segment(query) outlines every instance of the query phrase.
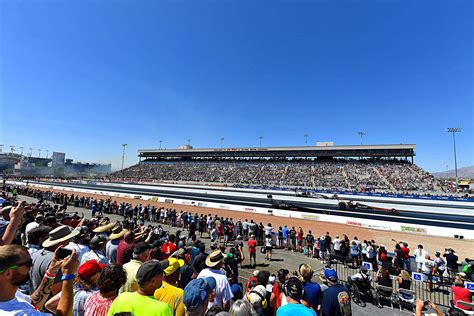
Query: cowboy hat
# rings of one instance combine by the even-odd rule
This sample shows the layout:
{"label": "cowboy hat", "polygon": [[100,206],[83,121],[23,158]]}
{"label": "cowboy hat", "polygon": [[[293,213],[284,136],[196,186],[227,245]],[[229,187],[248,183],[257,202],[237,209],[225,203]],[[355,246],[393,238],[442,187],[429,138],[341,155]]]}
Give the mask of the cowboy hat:
{"label": "cowboy hat", "polygon": [[124,236],[128,231],[129,230],[125,229],[120,225],[117,225],[119,226],[115,226],[112,230],[112,234],[109,237],[110,240],[113,240],[118,239]]}
{"label": "cowboy hat", "polygon": [[117,222],[111,223],[107,219],[106,221],[105,219],[100,222],[99,221],[99,226],[94,229],[93,232],[96,233],[103,233],[108,231],[118,224]]}
{"label": "cowboy hat", "polygon": [[205,261],[206,266],[210,268],[217,266],[224,258],[224,257],[223,253],[219,250],[215,250],[208,255]]}
{"label": "cowboy hat", "polygon": [[43,247],[46,248],[56,245],[64,241],[71,239],[79,234],[79,231],[75,230],[72,230],[70,226],[63,225],[56,228],[49,232],[49,238],[45,240],[42,244]]}

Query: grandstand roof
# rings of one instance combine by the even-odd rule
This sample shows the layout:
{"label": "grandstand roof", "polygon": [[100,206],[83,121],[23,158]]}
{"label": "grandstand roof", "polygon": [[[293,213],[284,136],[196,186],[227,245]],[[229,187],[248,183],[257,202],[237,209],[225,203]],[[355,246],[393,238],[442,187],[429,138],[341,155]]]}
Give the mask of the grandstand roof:
{"label": "grandstand roof", "polygon": [[141,149],[137,151],[140,158],[151,159],[188,158],[243,158],[260,157],[264,158],[285,157],[332,157],[336,158],[341,157],[380,157],[414,157],[415,144],[389,144],[387,145],[361,145],[339,146],[302,146],[280,147],[250,147],[228,148],[202,148],[180,149]]}

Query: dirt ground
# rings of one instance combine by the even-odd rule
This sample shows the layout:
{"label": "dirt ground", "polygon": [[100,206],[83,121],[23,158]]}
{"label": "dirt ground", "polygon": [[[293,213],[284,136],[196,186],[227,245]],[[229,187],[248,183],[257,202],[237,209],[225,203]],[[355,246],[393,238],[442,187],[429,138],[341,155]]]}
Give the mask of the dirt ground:
{"label": "dirt ground", "polygon": [[[416,233],[387,231],[371,229],[343,224],[334,223],[304,219],[288,218],[262,214],[250,213],[220,209],[168,203],[162,203],[150,201],[116,197],[111,197],[118,202],[125,202],[134,205],[138,203],[154,205],[157,207],[172,208],[189,212],[203,214],[209,214],[236,219],[249,220],[253,219],[257,223],[261,222],[265,225],[271,223],[273,227],[288,225],[288,227],[302,227],[305,233],[311,230],[313,235],[318,236],[329,232],[332,237],[345,234],[351,239],[355,236],[360,240],[374,240],[379,244],[384,244],[390,252],[394,248],[394,240],[407,242],[412,252],[420,243],[433,256],[436,251],[443,253],[445,248],[451,248],[455,250],[461,262],[465,258],[474,258],[474,240],[461,240],[452,238],[432,236]],[[79,196],[88,196],[100,199],[106,199],[111,196],[84,193],[80,193]],[[55,190],[69,195],[74,192],[64,190]]]}

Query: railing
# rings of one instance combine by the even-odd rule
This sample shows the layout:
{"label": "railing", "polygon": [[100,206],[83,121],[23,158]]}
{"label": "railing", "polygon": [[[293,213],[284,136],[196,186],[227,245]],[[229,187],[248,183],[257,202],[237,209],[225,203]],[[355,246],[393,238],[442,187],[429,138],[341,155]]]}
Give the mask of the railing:
{"label": "railing", "polygon": [[[455,280],[451,278],[441,278],[437,276],[429,275],[424,275],[424,280],[419,281],[413,280],[411,286],[411,290],[415,292],[415,297],[424,301],[430,301],[437,305],[447,307],[451,306],[452,296],[453,298],[451,287]],[[343,263],[337,260],[332,260],[330,264],[331,268],[335,269],[338,275],[339,280],[344,283],[347,283],[348,278],[358,272],[359,268],[355,266]],[[397,269],[388,269],[391,272],[392,286],[394,293],[399,290],[398,282],[396,282],[397,275],[393,274]],[[374,281],[377,273],[377,271],[367,271]]]}

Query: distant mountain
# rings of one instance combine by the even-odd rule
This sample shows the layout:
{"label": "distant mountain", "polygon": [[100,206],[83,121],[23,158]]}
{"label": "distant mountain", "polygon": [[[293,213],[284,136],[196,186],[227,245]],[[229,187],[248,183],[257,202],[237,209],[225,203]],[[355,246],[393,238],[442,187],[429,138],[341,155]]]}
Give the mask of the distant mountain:
{"label": "distant mountain", "polygon": [[[474,179],[474,166],[470,166],[468,167],[459,168],[458,170],[458,178],[463,179]],[[455,176],[455,169],[441,172],[434,172],[433,175],[437,178],[454,178]]]}

